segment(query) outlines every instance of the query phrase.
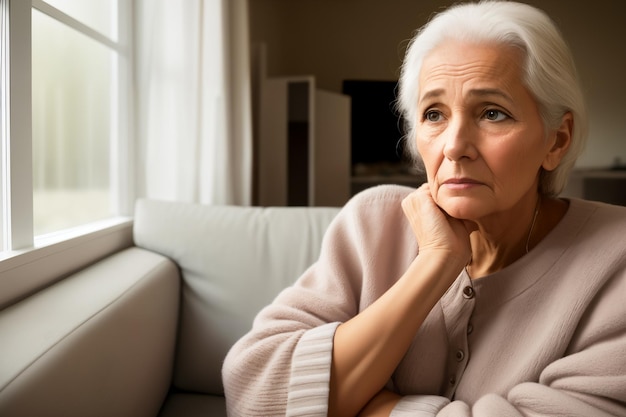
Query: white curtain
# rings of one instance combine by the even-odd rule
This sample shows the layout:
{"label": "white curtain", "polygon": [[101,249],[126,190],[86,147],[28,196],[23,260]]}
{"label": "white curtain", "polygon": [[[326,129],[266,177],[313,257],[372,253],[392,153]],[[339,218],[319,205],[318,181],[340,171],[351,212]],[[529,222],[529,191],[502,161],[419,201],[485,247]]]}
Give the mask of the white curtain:
{"label": "white curtain", "polygon": [[135,16],[136,102],[136,131],[138,135],[136,149],[137,195],[141,197],[209,204],[251,205],[252,134],[249,59],[248,14],[247,0],[136,0]]}

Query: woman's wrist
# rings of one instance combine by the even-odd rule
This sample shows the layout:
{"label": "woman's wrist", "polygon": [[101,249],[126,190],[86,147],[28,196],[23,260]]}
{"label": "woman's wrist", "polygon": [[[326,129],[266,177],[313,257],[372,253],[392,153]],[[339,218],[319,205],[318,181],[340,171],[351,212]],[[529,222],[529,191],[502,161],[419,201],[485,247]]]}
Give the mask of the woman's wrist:
{"label": "woman's wrist", "polygon": [[420,250],[416,258],[415,262],[419,264],[424,268],[425,263],[429,269],[433,268],[440,271],[443,274],[450,274],[451,279],[455,279],[458,275],[469,262],[471,258],[471,255],[465,255],[451,250],[437,249],[430,249],[426,250]]}

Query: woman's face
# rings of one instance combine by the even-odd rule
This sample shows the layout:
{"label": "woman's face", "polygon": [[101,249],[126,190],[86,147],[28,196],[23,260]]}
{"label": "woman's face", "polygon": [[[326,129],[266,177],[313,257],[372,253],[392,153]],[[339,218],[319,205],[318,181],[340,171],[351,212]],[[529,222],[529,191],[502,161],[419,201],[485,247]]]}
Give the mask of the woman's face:
{"label": "woman's face", "polygon": [[417,148],[423,159],[433,197],[437,204],[451,216],[462,219],[477,220],[494,213],[507,211],[525,200],[534,201],[539,173],[554,142],[546,137],[537,104],[522,82],[522,52],[510,47],[449,41],[437,47],[426,56],[420,74],[416,134]]}

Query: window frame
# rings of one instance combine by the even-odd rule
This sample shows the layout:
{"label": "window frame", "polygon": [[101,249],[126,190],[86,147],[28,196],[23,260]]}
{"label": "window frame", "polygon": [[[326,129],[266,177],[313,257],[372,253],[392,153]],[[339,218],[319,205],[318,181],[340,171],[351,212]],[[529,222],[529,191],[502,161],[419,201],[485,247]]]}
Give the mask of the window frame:
{"label": "window frame", "polygon": [[6,82],[5,101],[7,108],[3,109],[6,116],[6,123],[3,127],[3,136],[2,217],[3,249],[8,250],[32,247],[34,242],[33,229],[32,164],[32,100],[31,77],[31,7],[30,2],[10,0],[4,0],[3,11],[8,10],[8,16],[5,16],[5,30],[7,46],[4,78]]}
{"label": "window frame", "polygon": [[[6,65],[2,71],[2,147],[0,154],[0,268],[0,309],[17,299],[112,253],[132,245],[132,215],[134,207],[133,142],[133,80],[132,73],[133,65],[132,40],[133,2],[118,0],[118,16],[119,34],[117,43],[41,0],[0,0],[0,16],[3,20],[2,47],[3,61]],[[32,111],[32,98],[31,21],[33,8],[86,35],[117,52],[118,79],[116,125],[117,134],[111,142],[111,193],[116,217],[40,237],[33,237]]]}

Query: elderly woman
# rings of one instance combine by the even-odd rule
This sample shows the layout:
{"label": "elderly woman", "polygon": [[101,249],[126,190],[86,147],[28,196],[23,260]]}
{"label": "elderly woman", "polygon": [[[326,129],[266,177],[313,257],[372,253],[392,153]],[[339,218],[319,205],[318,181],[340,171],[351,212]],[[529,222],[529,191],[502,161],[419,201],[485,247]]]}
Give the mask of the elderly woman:
{"label": "elderly woman", "polygon": [[439,14],[419,32],[408,48],[401,77],[400,105],[409,124],[407,141],[424,166],[429,181],[416,190],[397,186],[383,186],[364,191],[346,204],[327,232],[319,260],[257,316],[251,331],[232,348],[222,369],[229,414],[263,416],[277,415],[510,416],[626,416],[626,208],[579,200],[558,198],[586,137],[586,115],[573,61],[567,47],[551,19],[531,6],[509,2],[485,2],[456,6]]}

